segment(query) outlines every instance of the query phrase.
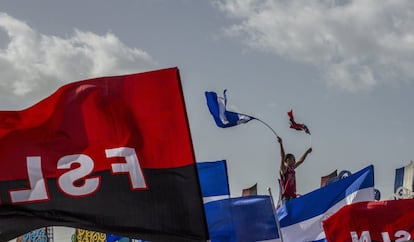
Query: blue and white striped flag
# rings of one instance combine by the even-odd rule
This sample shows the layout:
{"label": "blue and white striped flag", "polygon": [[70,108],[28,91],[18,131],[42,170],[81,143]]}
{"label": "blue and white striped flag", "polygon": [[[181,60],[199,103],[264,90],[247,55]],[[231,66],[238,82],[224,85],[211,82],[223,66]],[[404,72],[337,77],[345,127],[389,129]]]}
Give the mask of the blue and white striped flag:
{"label": "blue and white striped flag", "polygon": [[226,160],[221,160],[219,161],[197,162],[197,167],[200,185],[203,199],[204,203],[221,199],[229,198],[230,194],[227,171]]}
{"label": "blue and white striped flag", "polygon": [[246,123],[254,118],[250,116],[243,114],[230,111],[226,110],[227,101],[226,94],[227,90],[224,90],[223,97],[218,96],[215,92],[210,92],[206,91],[205,94],[208,107],[210,112],[214,118],[215,122],[218,127],[225,128],[235,126],[244,123]]}
{"label": "blue and white striped flag", "polygon": [[395,175],[394,192],[396,193],[399,188],[402,187],[406,188],[412,191],[414,191],[414,161],[412,161],[407,165],[403,167],[396,169]]}
{"label": "blue and white striped flag", "polygon": [[325,235],[321,222],[344,206],[353,203],[363,201],[374,201],[374,170],[372,165],[371,165],[347,177],[334,182],[314,191],[299,197],[288,202],[278,209],[278,215],[280,223],[282,237],[284,241],[325,241]]}

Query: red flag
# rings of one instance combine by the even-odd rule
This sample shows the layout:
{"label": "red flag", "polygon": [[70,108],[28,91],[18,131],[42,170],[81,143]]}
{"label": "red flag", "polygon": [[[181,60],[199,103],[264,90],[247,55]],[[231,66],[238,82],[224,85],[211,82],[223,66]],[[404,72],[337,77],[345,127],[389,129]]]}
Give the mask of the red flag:
{"label": "red flag", "polygon": [[324,221],[323,225],[327,240],[330,242],[361,241],[407,241],[414,238],[414,209],[414,199],[405,199],[401,200],[396,200],[372,202],[361,202],[345,206]]}
{"label": "red flag", "polygon": [[252,196],[257,195],[257,183],[252,186],[248,188],[243,189],[242,192],[242,196]]}
{"label": "red flag", "polygon": [[329,181],[336,177],[337,177],[337,170],[334,170],[334,171],[327,175],[321,177],[321,183],[320,187],[323,187],[328,184]]}
{"label": "red flag", "polygon": [[294,119],[293,112],[292,108],[288,113],[289,118],[290,122],[290,128],[295,129],[301,131],[303,130],[304,131],[308,134],[310,134],[310,132],[307,126],[303,124],[299,123],[296,123]]}
{"label": "red flag", "polygon": [[205,241],[208,236],[200,190],[198,182],[192,145],[178,69],[172,68],[145,73],[91,79],[65,85],[50,96],[31,107],[21,111],[0,111],[0,241],[7,241],[33,229],[53,225],[60,225],[116,234],[153,241],[182,241],[188,239]]}

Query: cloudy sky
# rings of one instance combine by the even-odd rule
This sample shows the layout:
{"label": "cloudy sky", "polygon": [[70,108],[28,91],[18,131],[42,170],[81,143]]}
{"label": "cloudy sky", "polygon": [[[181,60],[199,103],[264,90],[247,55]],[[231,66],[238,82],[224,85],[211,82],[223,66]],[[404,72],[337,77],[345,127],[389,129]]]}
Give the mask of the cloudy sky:
{"label": "cloudy sky", "polygon": [[[259,194],[266,194],[269,186],[276,195],[280,152],[274,134],[262,123],[254,121],[233,128],[221,129],[215,125],[206,105],[204,91],[215,91],[219,93],[226,89],[230,109],[255,116],[270,125],[284,140],[286,151],[299,156],[311,145],[314,151],[297,171],[298,192],[304,194],[320,187],[320,177],[336,169],[355,172],[371,164],[375,167],[375,183],[385,200],[393,191],[395,169],[406,165],[413,159],[414,113],[412,108],[414,88],[414,14],[414,1],[408,0],[377,1],[373,0],[211,0],[207,1],[179,0],[128,0],[116,1],[104,0],[72,1],[40,0],[36,1],[2,0],[0,6],[0,109],[15,110],[26,108],[52,93],[60,86],[70,82],[95,77],[139,72],[177,66],[180,70],[197,162],[227,159],[232,196],[239,196],[242,189],[258,183]],[[312,132],[311,140],[306,134],[290,129],[287,113],[292,108],[297,121],[306,123]]]}

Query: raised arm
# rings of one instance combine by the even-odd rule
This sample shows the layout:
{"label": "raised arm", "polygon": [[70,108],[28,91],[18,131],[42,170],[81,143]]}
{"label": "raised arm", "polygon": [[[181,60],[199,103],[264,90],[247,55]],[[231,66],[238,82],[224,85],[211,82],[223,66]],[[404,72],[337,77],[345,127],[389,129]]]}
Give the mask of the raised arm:
{"label": "raised arm", "polygon": [[277,136],[277,139],[279,143],[280,147],[280,172],[279,170],[280,175],[283,175],[284,171],[285,173],[286,167],[284,160],[285,158],[285,153],[283,145],[283,142],[281,137]]}
{"label": "raised arm", "polygon": [[312,148],[310,148],[312,147],[308,148],[305,152],[295,164],[294,168],[296,168],[304,162],[308,154],[312,152]]}

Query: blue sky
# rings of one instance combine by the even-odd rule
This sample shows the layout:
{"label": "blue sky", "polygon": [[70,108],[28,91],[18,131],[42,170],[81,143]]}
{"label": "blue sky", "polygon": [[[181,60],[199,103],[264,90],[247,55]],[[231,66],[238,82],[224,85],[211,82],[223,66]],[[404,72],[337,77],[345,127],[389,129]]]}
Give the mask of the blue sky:
{"label": "blue sky", "polygon": [[279,149],[274,134],[262,124],[254,121],[233,128],[221,129],[215,125],[205,103],[204,91],[215,91],[219,93],[228,88],[228,108],[257,117],[269,124],[284,140],[286,151],[300,156],[310,144],[309,136],[290,129],[287,113],[292,107],[297,121],[306,123],[311,130],[313,151],[297,172],[298,193],[304,194],[320,187],[320,177],[336,169],[355,172],[371,164],[375,167],[375,183],[385,200],[393,191],[395,169],[407,165],[413,158],[414,116],[411,106],[413,100],[414,68],[410,67],[414,56],[414,2],[409,0],[380,1],[368,0],[322,0],[318,1],[292,0],[224,0],[194,1],[190,0],[112,1],[107,0],[71,1],[41,0],[37,1],[5,0],[0,3],[0,108],[4,110],[22,109],[31,105],[52,93],[56,88],[69,82],[107,75],[124,74],[177,66],[180,70],[196,158],[198,162],[227,159],[232,196],[239,196],[242,189],[258,183],[259,193],[266,194],[269,186],[276,195],[279,163]]}

